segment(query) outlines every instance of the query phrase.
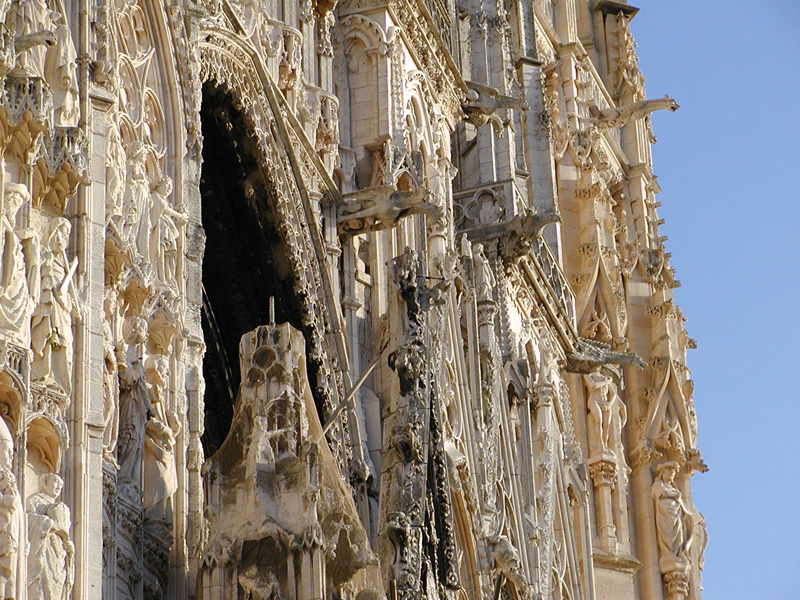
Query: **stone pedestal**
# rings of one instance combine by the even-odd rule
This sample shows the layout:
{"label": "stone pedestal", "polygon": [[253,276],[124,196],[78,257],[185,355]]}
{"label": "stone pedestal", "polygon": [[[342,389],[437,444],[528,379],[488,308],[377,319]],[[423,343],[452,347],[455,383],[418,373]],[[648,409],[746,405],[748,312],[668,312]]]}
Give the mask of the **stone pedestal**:
{"label": "stone pedestal", "polygon": [[677,567],[676,569],[663,574],[663,578],[666,590],[666,596],[667,600],[687,600],[689,593],[689,569],[688,565],[684,567]]}
{"label": "stone pedestal", "polygon": [[597,528],[600,541],[600,545],[603,550],[612,554],[616,554],[618,549],[618,541],[616,533],[616,526],[614,521],[613,492],[617,479],[617,465],[613,457],[604,455],[589,461],[589,470],[594,486],[594,496]]}

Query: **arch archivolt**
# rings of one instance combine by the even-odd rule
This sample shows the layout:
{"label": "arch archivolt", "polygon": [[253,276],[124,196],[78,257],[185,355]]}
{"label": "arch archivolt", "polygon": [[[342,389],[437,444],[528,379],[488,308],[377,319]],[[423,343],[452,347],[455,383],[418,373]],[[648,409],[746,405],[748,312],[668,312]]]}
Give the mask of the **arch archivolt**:
{"label": "arch archivolt", "polygon": [[386,33],[377,22],[362,15],[356,14],[352,14],[344,17],[340,20],[340,29],[342,37],[345,40],[356,37],[362,40],[367,48],[376,48],[381,44],[387,44],[387,37]]}
{"label": "arch archivolt", "polygon": [[[322,244],[315,213],[309,211],[302,201],[300,186],[305,193],[315,183],[330,193],[335,193],[334,185],[316,156],[304,147],[305,135],[292,118],[264,67],[245,47],[243,40],[225,30],[201,30],[198,49],[201,81],[215,84],[230,94],[235,106],[244,115],[261,154],[259,161],[278,215],[277,226],[283,238],[284,246],[295,280],[295,292],[303,304],[302,311],[303,324],[310,335],[309,355],[317,365],[317,391],[323,398],[326,409],[330,411],[336,406],[343,392],[343,384],[338,364],[348,364],[340,350],[330,343],[328,333],[338,327],[332,321],[323,299],[334,299],[315,248],[314,237]],[[276,100],[279,105],[277,116],[273,111]],[[283,121],[284,129],[276,122],[276,118]]]}

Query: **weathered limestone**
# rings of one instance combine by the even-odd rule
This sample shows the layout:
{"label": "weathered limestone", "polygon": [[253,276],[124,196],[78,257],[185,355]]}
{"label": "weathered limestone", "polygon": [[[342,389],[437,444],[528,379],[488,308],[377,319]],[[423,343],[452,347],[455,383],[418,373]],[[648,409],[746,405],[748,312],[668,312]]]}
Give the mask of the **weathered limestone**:
{"label": "weathered limestone", "polygon": [[541,0],[513,5],[495,0],[166,0],[11,0],[0,3],[0,551],[0,598],[155,600],[601,599],[698,600],[707,529],[691,498],[690,476],[704,470],[686,352],[695,347],[671,292],[678,286],[660,228],[651,158],[653,111],[679,109],[673,98],[647,99],[629,23],[638,10],[623,1]]}

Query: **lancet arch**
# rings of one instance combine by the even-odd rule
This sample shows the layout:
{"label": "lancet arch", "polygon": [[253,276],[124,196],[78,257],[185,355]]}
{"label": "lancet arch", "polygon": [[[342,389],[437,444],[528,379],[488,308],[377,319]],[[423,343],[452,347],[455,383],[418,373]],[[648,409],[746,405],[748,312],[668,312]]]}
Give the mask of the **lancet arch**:
{"label": "lancet arch", "polygon": [[[312,178],[323,181],[323,187],[333,190],[334,186],[315,154],[304,149],[305,136],[298,124],[284,114],[276,115],[272,112],[284,106],[285,100],[258,58],[252,55],[238,36],[227,30],[214,29],[199,32],[200,75],[204,85],[204,99],[219,103],[216,118],[229,121],[220,125],[223,129],[247,136],[240,141],[249,147],[250,160],[248,180],[242,182],[244,197],[255,193],[257,185],[263,186],[273,211],[272,223],[279,238],[286,284],[291,284],[291,296],[297,299],[296,312],[289,320],[302,329],[306,338],[310,377],[321,416],[325,417],[337,404],[344,387],[337,364],[347,364],[344,347],[332,342],[328,332],[339,331],[332,291],[319,259],[323,242],[317,220],[308,200],[307,181]],[[343,467],[347,461],[347,444],[338,445],[336,452]],[[347,435],[333,426],[331,438],[341,442]]]}

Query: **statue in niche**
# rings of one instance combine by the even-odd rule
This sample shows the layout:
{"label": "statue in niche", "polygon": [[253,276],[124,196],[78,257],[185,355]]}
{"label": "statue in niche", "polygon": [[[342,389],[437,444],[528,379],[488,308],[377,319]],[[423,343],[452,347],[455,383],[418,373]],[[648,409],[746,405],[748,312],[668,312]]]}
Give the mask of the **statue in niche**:
{"label": "statue in niche", "polygon": [[46,80],[54,92],[55,120],[55,125],[65,127],[77,127],[79,122],[79,111],[77,65],[77,54],[65,16],[60,12],[51,12],[55,43],[47,52],[45,67]]}
{"label": "statue in niche", "polygon": [[265,571],[255,564],[251,564],[238,574],[238,582],[244,592],[246,600],[282,600],[280,584],[275,574],[271,571]]}
{"label": "statue in niche", "polygon": [[123,326],[123,338],[125,345],[122,361],[118,364],[119,374],[119,430],[117,444],[118,481],[140,486],[141,482],[143,457],[147,417],[150,409],[150,398],[147,388],[145,369],[142,363],[142,347],[147,332],[145,320],[138,316],[126,317]]}
{"label": "statue in niche", "polygon": [[178,488],[177,474],[174,455],[176,438],[180,431],[180,421],[174,412],[166,409],[164,405],[164,396],[169,374],[168,357],[156,354],[149,357],[146,362],[147,372],[147,380],[150,385],[150,403],[149,418],[146,424],[146,430],[144,460],[144,507],[148,518],[155,518],[167,523],[171,523],[171,508],[168,501]]}
{"label": "statue in niche", "polygon": [[151,228],[149,250],[150,263],[156,270],[158,280],[177,288],[177,275],[178,243],[180,236],[180,230],[188,221],[187,214],[174,210],[167,199],[172,191],[172,180],[168,177],[164,177],[152,187],[151,194],[150,221]]}
{"label": "statue in niche", "polygon": [[146,146],[141,142],[132,142],[128,155],[128,164],[127,187],[123,205],[125,210],[123,230],[123,236],[127,244],[132,246],[136,255],[142,258],[149,258],[150,218],[150,205],[151,201],[149,181],[147,177],[146,162]]}
{"label": "statue in niche", "polygon": [[662,573],[688,568],[691,562],[690,555],[694,530],[694,518],[691,512],[683,500],[681,492],[674,483],[674,479],[679,469],[678,462],[668,461],[658,466],[656,479],[652,487],[652,495],[655,505],[655,515],[659,553],[659,566]]}
{"label": "statue in niche", "polygon": [[30,195],[26,186],[19,184],[8,184],[5,188],[3,213],[0,219],[0,328],[10,331],[18,341],[27,344],[31,299],[37,295],[39,278],[38,273],[38,245],[32,229],[16,229],[16,216],[23,204],[30,201]]}
{"label": "statue in niche", "polygon": [[436,160],[436,166],[432,170],[429,180],[429,185],[433,201],[437,206],[441,207],[445,205],[448,197],[452,179],[456,176],[456,169],[446,157],[440,156]]}
{"label": "statue in niche", "polygon": [[613,450],[616,439],[627,420],[627,412],[624,404],[619,397],[616,386],[611,378],[598,372],[584,375],[584,381],[589,392],[587,403],[592,424],[601,450]]}
{"label": "statue in niche", "polygon": [[65,600],[69,599],[74,579],[74,546],[69,537],[71,521],[69,508],[59,500],[63,484],[62,480],[57,474],[48,473],[41,476],[40,482],[41,491],[29,497],[27,503],[29,551],[28,558],[28,597],[44,600]]}
{"label": "statue in niche", "polygon": [[119,226],[118,218],[122,215],[125,192],[125,181],[126,155],[118,128],[112,125],[108,131],[106,151],[106,224],[110,221]]}
{"label": "statue in niche", "polygon": [[496,280],[490,264],[485,254],[484,247],[482,244],[475,244],[473,247],[474,271],[476,290],[476,296],[478,300],[492,300],[493,296],[493,291],[496,284]]}
{"label": "statue in niche", "polygon": [[31,369],[31,379],[54,384],[69,395],[72,388],[72,352],[73,340],[71,316],[79,317],[78,304],[73,278],[77,265],[77,257],[69,264],[65,253],[71,228],[69,221],[61,217],[55,217],[49,222],[45,232],[45,248],[42,253],[41,268],[41,284],[39,301],[34,310],[31,323],[31,344],[34,354]]}
{"label": "statue in niche", "polygon": [[17,560],[23,516],[23,510],[15,475],[13,471],[14,441],[10,431],[5,421],[0,417],[0,598],[16,598],[15,588],[17,567]]}
{"label": "statue in niche", "polygon": [[117,349],[110,321],[107,314],[103,324],[104,384],[104,409],[103,458],[116,466],[116,450],[119,420],[119,379]]}
{"label": "statue in niche", "polygon": [[55,37],[52,32],[53,26],[50,11],[45,0],[12,0],[10,5],[6,22],[9,27],[14,30],[17,43],[17,58],[15,68],[12,74],[25,77],[39,77],[44,78],[44,69],[46,46],[52,46],[55,42]]}

